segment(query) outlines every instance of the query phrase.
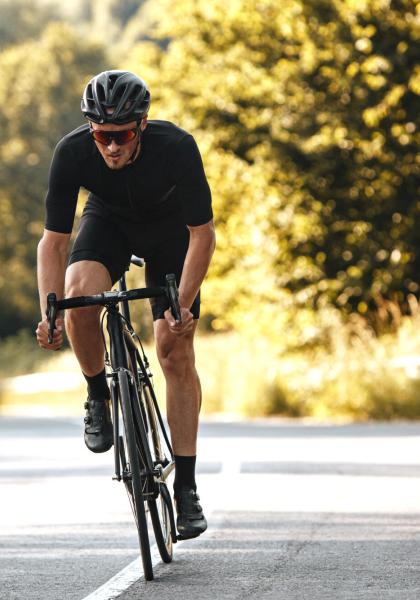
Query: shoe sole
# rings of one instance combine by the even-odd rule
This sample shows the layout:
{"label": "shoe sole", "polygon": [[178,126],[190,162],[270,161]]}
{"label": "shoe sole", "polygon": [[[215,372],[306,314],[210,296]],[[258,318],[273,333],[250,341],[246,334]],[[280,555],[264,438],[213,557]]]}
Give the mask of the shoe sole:
{"label": "shoe sole", "polygon": [[178,533],[177,539],[181,541],[184,540],[193,539],[199,536],[204,533],[207,529],[207,524],[205,528],[201,531],[188,533]]}
{"label": "shoe sole", "polygon": [[108,445],[104,447],[94,448],[90,447],[86,439],[86,434],[84,438],[84,439],[86,447],[92,452],[95,453],[103,453],[109,451],[113,446],[113,441]]}
{"label": "shoe sole", "polygon": [[196,534],[187,536],[179,534],[177,536],[177,540],[179,541],[183,541],[191,539],[193,539],[200,536],[202,534],[200,533],[198,534]]}
{"label": "shoe sole", "polygon": [[206,530],[203,531],[198,533],[192,534],[178,534],[177,536],[177,540],[182,541],[186,540],[193,539],[200,536],[200,535],[206,531]]}

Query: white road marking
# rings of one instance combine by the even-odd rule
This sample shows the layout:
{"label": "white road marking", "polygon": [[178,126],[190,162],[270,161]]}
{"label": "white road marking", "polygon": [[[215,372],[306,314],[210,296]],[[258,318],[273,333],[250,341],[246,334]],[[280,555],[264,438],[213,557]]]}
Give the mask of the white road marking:
{"label": "white road marking", "polygon": [[[132,585],[138,581],[144,578],[142,565],[140,557],[138,557],[99,588],[81,600],[113,600],[117,598]],[[188,545],[188,542],[178,542],[174,547],[174,560],[184,552],[190,550],[191,546]],[[153,569],[162,562],[160,556],[157,546],[155,544],[151,549],[151,554]],[[218,528],[214,525],[207,529],[205,535],[208,535]],[[211,518],[212,514],[208,515],[205,516]],[[178,544],[182,544],[180,548]]]}
{"label": "white road marking", "polygon": [[232,476],[240,475],[241,465],[241,461],[232,457],[223,461],[222,466],[221,472],[218,477],[223,477],[228,478]]}
{"label": "white road marking", "polygon": [[[138,580],[144,577],[143,572],[142,565],[140,557],[138,557],[99,588],[81,600],[111,600],[116,598],[120,595]],[[151,551],[152,564],[154,568],[160,561],[160,555],[157,546],[152,546]]]}
{"label": "white road marking", "polygon": [[[144,577],[141,561],[139,557],[106,582],[98,589],[81,600],[112,600],[118,597],[132,585]],[[222,472],[218,478],[218,486],[222,490],[226,481],[233,475],[239,474],[241,463],[238,461],[229,461],[223,463]],[[186,550],[190,548],[187,542],[178,542],[174,547],[174,560]],[[161,561],[160,555],[156,545],[150,548],[153,568],[155,568]],[[207,520],[212,520],[212,515],[215,511],[217,507],[213,506],[210,510],[205,512]],[[206,536],[212,533],[218,527],[212,524],[206,531]]]}

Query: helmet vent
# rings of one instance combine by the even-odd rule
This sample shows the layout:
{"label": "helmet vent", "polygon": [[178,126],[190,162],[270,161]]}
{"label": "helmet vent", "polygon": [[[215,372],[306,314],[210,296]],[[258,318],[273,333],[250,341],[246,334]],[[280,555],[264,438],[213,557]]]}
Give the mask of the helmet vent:
{"label": "helmet vent", "polygon": [[112,75],[112,73],[109,77],[109,86],[110,90],[112,90],[118,78],[118,75]]}
{"label": "helmet vent", "polygon": [[106,94],[103,86],[102,85],[98,85],[97,88],[97,92],[98,98],[100,102],[104,102],[106,97]]}
{"label": "helmet vent", "polygon": [[133,91],[132,91],[130,95],[132,98],[136,98],[140,93],[141,95],[141,86],[137,85],[138,86],[135,86]]}
{"label": "helmet vent", "polygon": [[86,98],[88,102],[93,102],[94,100],[92,88],[92,86],[93,85],[89,84],[86,89]]}
{"label": "helmet vent", "polygon": [[121,99],[125,92],[125,87],[124,89],[121,85],[116,91],[114,96],[115,100],[119,100]]}

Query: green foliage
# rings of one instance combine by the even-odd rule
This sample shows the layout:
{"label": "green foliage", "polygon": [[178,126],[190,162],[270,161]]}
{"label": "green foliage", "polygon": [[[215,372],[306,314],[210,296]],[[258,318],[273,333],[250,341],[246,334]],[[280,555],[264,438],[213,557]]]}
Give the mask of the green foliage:
{"label": "green foliage", "polygon": [[345,326],[338,315],[330,315],[329,324],[326,329],[328,333],[328,343],[322,348],[289,357],[279,365],[277,379],[286,389],[286,397],[304,408],[304,414],[321,418],[328,418],[336,416],[362,420],[373,419],[420,418],[420,372],[419,368],[420,345],[417,333],[420,321],[417,305],[413,316],[402,317],[397,332],[385,335],[378,339],[373,330],[366,327],[364,321],[355,314]]}
{"label": "green foliage", "polygon": [[353,11],[351,2],[335,2],[326,22],[321,22],[319,5],[308,4],[306,18],[309,33],[317,48],[317,61],[304,73],[302,85],[307,87],[304,112],[299,111],[290,133],[298,135],[297,148],[303,152],[308,163],[308,175],[304,184],[312,201],[321,202],[319,209],[324,231],[320,237],[311,236],[294,250],[296,256],[306,253],[319,258],[322,274],[316,284],[315,298],[322,302],[325,295],[345,310],[358,310],[364,314],[377,296],[389,297],[396,291],[402,304],[411,292],[418,292],[418,272],[419,268],[418,233],[415,223],[419,210],[418,196],[419,166],[416,162],[418,97],[411,86],[416,64],[415,46],[418,35],[414,26],[415,2],[379,2],[361,3]]}
{"label": "green foliage", "polygon": [[398,331],[378,338],[359,316],[353,315],[349,322],[344,324],[338,312],[323,314],[325,337],[323,347],[309,348],[285,353],[279,361],[273,341],[262,338],[248,343],[236,333],[211,335],[197,341],[197,362],[205,394],[204,410],[208,412],[224,412],[254,417],[276,415],[322,419],[338,418],[356,420],[380,419],[387,420],[399,418],[416,419],[420,418],[420,343],[418,333],[420,318],[418,306],[413,306],[414,315],[402,317]]}
{"label": "green foliage", "polygon": [[[214,364],[203,381],[213,410],[236,411],[239,397],[240,410],[247,414],[270,414],[367,417],[418,416],[418,379],[389,368],[396,337],[377,341],[371,328],[360,325],[359,313],[377,330],[388,320],[401,335],[408,327],[403,316],[419,294],[420,241],[417,223],[419,211],[418,115],[420,76],[417,54],[419,5],[412,0],[235,0],[123,1],[81,0],[53,5],[85,35],[54,21],[47,2],[39,2],[31,13],[25,0],[14,2],[0,2],[0,65],[0,224],[0,339],[28,325],[32,330],[38,318],[35,266],[36,245],[42,232],[47,173],[53,149],[59,138],[80,123],[79,101],[84,83],[92,74],[117,65],[138,72],[151,86],[152,98],[151,118],[169,119],[196,134],[213,192],[218,247],[203,294],[203,320],[214,330],[235,329],[243,334],[229,342],[216,335],[209,353],[227,358]],[[134,316],[150,335],[151,327],[140,312]],[[101,42],[110,45],[107,56]]]}
{"label": "green foliage", "polygon": [[[124,36],[124,31],[132,18],[139,10],[143,3],[141,0],[91,0],[91,14],[92,12],[91,33],[101,39],[103,38],[103,33],[106,32],[106,39],[107,43],[112,43],[114,46],[119,44]],[[116,53],[114,48],[110,54],[110,59],[114,62]]]}
{"label": "green foliage", "polygon": [[[129,22],[138,12],[142,6],[144,2],[143,0],[111,0],[110,5],[110,15],[113,20],[117,20],[121,28],[124,28]],[[101,3],[98,2],[96,3],[103,6],[103,2]]]}
{"label": "green foliage", "polygon": [[[351,0],[311,1],[238,0],[227,3],[220,0],[183,0],[174,5],[167,0],[155,0],[147,5],[154,14],[154,43],[142,42],[122,65],[140,73],[151,85],[153,100],[151,116],[177,121],[197,135],[213,191],[219,245],[207,287],[207,312],[214,315],[213,328],[232,327],[277,338],[279,346],[315,342],[322,334],[315,311],[333,305],[342,312],[368,314],[379,299],[395,297],[403,307],[409,293],[417,294],[420,262],[417,217],[419,211],[418,194],[419,167],[416,158],[419,81],[416,54],[418,32],[415,2],[408,0],[391,3],[387,0],[357,3]],[[165,52],[158,46],[167,41]]]}
{"label": "green foliage", "polygon": [[[196,343],[196,361],[203,389],[203,414],[224,413],[228,415],[255,417],[277,415],[288,417],[309,417],[322,420],[334,418],[349,420],[420,418],[420,342],[418,334],[420,317],[418,313],[411,317],[403,317],[398,331],[378,339],[359,318],[353,316],[350,323],[343,324],[338,315],[330,315],[329,324],[325,326],[328,336],[325,347],[288,352],[278,361],[276,349],[269,340],[261,338],[251,343],[247,342],[238,333],[224,333],[198,336]],[[0,364],[3,377],[35,370],[44,372],[46,390],[21,389],[17,392],[12,382],[4,382],[0,394],[0,409],[7,405],[23,406],[29,404],[45,406],[68,413],[80,413],[80,400],[86,390],[73,352],[47,353],[33,347],[33,336],[22,334],[16,339],[6,340],[0,344]],[[151,362],[157,394],[163,409],[165,404],[165,382],[156,357],[154,345],[148,345],[145,350]],[[80,384],[67,391],[48,389],[52,372],[68,372],[71,377],[76,373],[80,373]],[[41,369],[38,362],[40,358],[49,360]]]}
{"label": "green foliage", "polygon": [[57,8],[50,5],[45,5],[37,6],[34,11],[33,1],[29,0],[0,0],[0,49],[13,44],[21,43],[30,38],[39,36],[47,23],[58,19],[58,12]]}
{"label": "green foliage", "polygon": [[39,40],[9,47],[0,54],[0,128],[2,135],[0,146],[0,254],[2,265],[0,276],[0,337],[8,335],[25,326],[33,328],[38,319],[38,305],[36,279],[36,247],[42,233],[44,218],[44,199],[46,191],[48,170],[54,146],[63,135],[80,124],[81,120],[79,105],[84,82],[105,64],[102,48],[96,44],[81,42],[77,35],[67,26],[57,23],[48,26]]}
{"label": "green foliage", "polygon": [[3,339],[0,343],[0,378],[35,372],[40,365],[46,360],[46,353],[34,343],[34,339],[35,335],[26,330],[22,330],[12,336]]}

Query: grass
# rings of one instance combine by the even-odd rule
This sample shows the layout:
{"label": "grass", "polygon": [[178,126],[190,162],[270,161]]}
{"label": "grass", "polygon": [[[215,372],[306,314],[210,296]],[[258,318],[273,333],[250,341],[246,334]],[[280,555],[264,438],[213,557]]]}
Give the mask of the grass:
{"label": "grass", "polygon": [[[199,334],[196,345],[196,360],[203,388],[203,415],[222,414],[250,417],[277,415],[289,417],[310,417],[318,419],[336,419],[363,420],[371,419],[420,418],[420,341],[419,336],[420,314],[402,318],[397,331],[378,337],[361,322],[344,325],[339,322],[331,323],[324,346],[278,355],[275,341],[266,339],[247,340],[236,333]],[[57,353],[40,365],[37,356],[30,370],[39,374],[32,378],[2,380],[0,402],[3,412],[30,411],[81,414],[85,395],[85,383],[70,349]],[[153,345],[147,345],[146,350],[151,362],[158,396],[164,405],[165,389],[164,380],[159,368]],[[30,364],[28,348],[20,353],[24,366]],[[7,348],[10,356],[14,357],[16,370],[17,354],[10,343]]]}

